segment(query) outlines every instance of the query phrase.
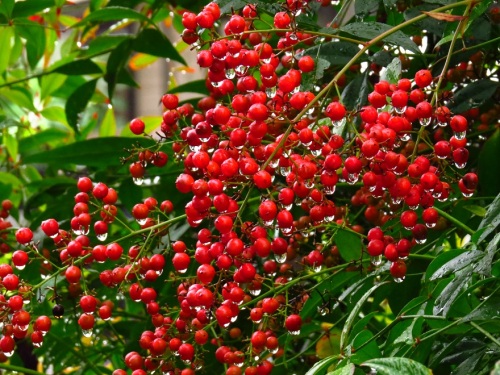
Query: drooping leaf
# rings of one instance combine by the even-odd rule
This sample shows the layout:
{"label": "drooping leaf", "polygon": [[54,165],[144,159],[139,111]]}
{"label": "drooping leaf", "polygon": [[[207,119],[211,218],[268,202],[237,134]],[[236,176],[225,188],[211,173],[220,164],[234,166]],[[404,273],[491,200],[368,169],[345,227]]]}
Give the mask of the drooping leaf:
{"label": "drooping leaf", "polygon": [[360,259],[362,254],[362,244],[360,236],[353,232],[348,230],[343,229],[339,229],[335,235],[334,239],[340,253],[343,259],[348,262]]}
{"label": "drooping leaf", "polygon": [[455,276],[441,292],[435,301],[435,304],[433,308],[433,313],[436,315],[440,315],[447,316],[449,309],[452,304],[463,290],[469,286],[467,281],[471,278],[470,271],[472,271],[472,267],[470,265],[466,267],[461,269],[460,268],[460,272],[456,272]]}
{"label": "drooping leaf", "polygon": [[146,28],[139,33],[133,43],[132,47],[135,51],[166,58],[172,59],[185,65],[186,63],[183,57],[179,53],[168,39],[158,29]]}
{"label": "drooping leaf", "polygon": [[[328,42],[311,47],[305,50],[304,54],[314,57],[314,58],[319,57],[324,59],[330,61],[332,65],[344,65],[348,63],[359,51],[359,47],[353,43],[343,42]],[[365,61],[367,57],[363,56],[357,61]]]}
{"label": "drooping leaf", "polygon": [[450,110],[455,113],[459,113],[464,112],[474,107],[478,107],[491,98],[499,86],[498,82],[493,81],[489,79],[482,79],[468,84],[454,95],[454,101],[450,106]]}
{"label": "drooping leaf", "polygon": [[97,80],[95,79],[87,82],[78,88],[72,93],[68,99],[65,107],[65,111],[68,124],[74,129],[77,134],[79,132],[78,125],[78,117],[81,112],[85,109],[87,105],[95,91]]}
{"label": "drooping leaf", "polygon": [[[27,164],[39,163],[58,164],[72,164],[99,167],[114,165],[120,165],[120,156],[127,156],[123,149],[130,149],[135,139],[120,137],[104,137],[102,138],[95,138],[77,142],[50,150],[27,156],[23,161]],[[155,142],[151,140],[143,139],[141,141],[142,145],[151,146]]]}
{"label": "drooping leaf", "polygon": [[114,48],[127,39],[133,39],[129,36],[123,35],[102,35],[92,40],[87,46],[82,48],[80,53],[80,57],[85,58],[93,57],[102,54],[111,52]]}
{"label": "drooping leaf", "polygon": [[409,358],[399,357],[392,357],[390,358],[380,358],[369,360],[362,364],[362,366],[370,367],[375,370],[378,375],[391,375],[400,374],[423,375],[432,375],[432,371],[420,363],[413,360]]}
{"label": "drooping leaf", "polygon": [[12,38],[14,35],[14,31],[12,27],[2,26],[0,29],[0,51],[3,51],[0,55],[0,74],[2,74],[6,69],[9,63],[10,56],[11,52]]}
{"label": "drooping leaf", "polygon": [[118,82],[117,80],[121,70],[123,70],[126,64],[132,48],[132,39],[126,39],[116,47],[111,53],[107,61],[105,79],[108,84],[108,95],[110,99],[112,98],[114,93],[115,87]]}
{"label": "drooping leaf", "polygon": [[[500,129],[496,129],[494,133],[484,144],[481,148],[479,155],[478,166],[478,175],[480,183],[480,187],[481,193],[487,196],[497,196],[496,201],[498,201],[498,194],[500,193],[500,173],[490,173],[495,167],[495,162],[500,159]],[[486,237],[488,233],[483,236]]]}
{"label": "drooping leaf", "polygon": [[128,64],[129,68],[133,71],[138,71],[143,69],[158,61],[158,57],[149,54],[141,53],[135,53],[130,59]]}
{"label": "drooping leaf", "polygon": [[430,281],[438,279],[461,270],[465,268],[483,256],[483,252],[476,250],[465,251],[465,252],[457,250],[451,250],[440,255],[432,261],[427,270],[426,276]]}
{"label": "drooping leaf", "polygon": [[[371,40],[377,37],[381,34],[392,29],[389,25],[377,22],[355,22],[341,27],[341,31],[361,38]],[[402,47],[415,53],[420,55],[420,51],[418,47],[409,36],[400,31],[398,31],[387,36],[383,41],[393,45]]]}
{"label": "drooping leaf", "polygon": [[53,72],[60,73],[67,75],[80,75],[99,74],[103,73],[101,69],[96,63],[89,59],[83,59],[81,60],[75,60],[58,67],[53,70]]}
{"label": "drooping leaf", "polygon": [[401,75],[402,67],[401,60],[397,57],[392,60],[392,61],[381,74],[381,79],[393,84],[397,83]]}
{"label": "drooping leaf", "polygon": [[366,104],[369,91],[368,71],[361,75],[357,75],[345,88],[342,93],[341,100],[344,105],[348,110],[352,110],[357,109]]}
{"label": "drooping leaf", "polygon": [[99,128],[99,136],[102,137],[108,137],[115,136],[116,134],[116,121],[114,111],[112,107],[107,109]]}
{"label": "drooping leaf", "polygon": [[46,46],[46,35],[44,31],[43,26],[35,22],[28,20],[22,20],[22,24],[15,24],[15,32],[21,37],[26,40],[26,52],[29,64],[33,70],[37,64],[44,54]]}
{"label": "drooping leaf", "polygon": [[0,2],[0,14],[6,15],[4,16],[8,19],[10,19],[11,18],[12,12],[15,5],[15,0],[2,0],[4,1]]}
{"label": "drooping leaf", "polygon": [[476,205],[466,205],[462,207],[469,211],[478,216],[483,217],[484,217],[486,213],[486,209],[484,207]]}
{"label": "drooping leaf", "polygon": [[129,8],[118,6],[108,6],[108,7],[96,10],[87,16],[79,22],[73,25],[73,29],[90,23],[97,22],[120,21],[126,19],[149,23],[151,23],[150,19],[141,13]]}
{"label": "drooping leaf", "polygon": [[24,18],[35,14],[47,8],[53,7],[55,4],[55,0],[26,0],[24,1],[16,1],[14,8],[12,12],[12,18]]}

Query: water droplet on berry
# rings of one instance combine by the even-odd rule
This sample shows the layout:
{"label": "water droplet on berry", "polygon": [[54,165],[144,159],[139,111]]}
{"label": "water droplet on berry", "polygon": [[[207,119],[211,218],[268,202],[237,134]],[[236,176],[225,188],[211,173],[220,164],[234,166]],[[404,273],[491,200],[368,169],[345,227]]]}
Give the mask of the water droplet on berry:
{"label": "water droplet on berry", "polygon": [[318,157],[321,153],[321,149],[319,150],[311,150],[311,154],[315,157]]}
{"label": "water droplet on berry", "polygon": [[246,75],[246,74],[248,71],[248,67],[247,67],[243,65],[238,65],[235,69],[236,73],[240,76]]}
{"label": "water droplet on berry", "polygon": [[91,329],[87,329],[89,330],[82,329],[82,332],[83,336],[88,338],[92,336],[93,330]]}
{"label": "water droplet on berry", "polygon": [[143,178],[138,178],[134,177],[133,180],[134,184],[138,185],[139,186],[143,184],[144,180]]}
{"label": "water droplet on berry", "polygon": [[445,122],[438,122],[437,125],[441,127],[446,127],[447,125],[447,123]]}
{"label": "water droplet on berry", "polygon": [[25,267],[25,265],[16,265],[15,268],[19,270],[23,270]]}
{"label": "water droplet on berry", "polygon": [[403,107],[393,107],[395,113],[399,114],[400,115],[402,114],[406,111],[407,107],[405,106]]}
{"label": "water droplet on berry", "polygon": [[468,162],[460,163],[455,162],[455,166],[460,169],[466,168],[465,167],[467,163]]}
{"label": "water droplet on berry", "polygon": [[359,173],[349,173],[348,176],[348,178],[346,182],[351,185],[355,184],[358,180],[359,178]]}
{"label": "water droplet on berry", "polygon": [[433,228],[435,227],[437,223],[425,223],[426,227],[429,228]]}
{"label": "water droplet on berry", "polygon": [[274,259],[275,257],[276,262],[281,264],[285,262],[287,257],[287,256],[286,252],[285,254],[274,254]]}
{"label": "water droplet on berry", "polygon": [[270,167],[272,168],[276,168],[279,164],[279,160],[275,159],[277,160],[271,160],[269,164]]}
{"label": "water droplet on berry", "polygon": [[370,257],[372,265],[376,266],[380,266],[382,263],[382,255],[377,255],[379,256],[374,256]]}
{"label": "water droplet on berry", "polygon": [[297,331],[289,331],[287,332],[291,335],[295,335],[296,336],[300,334],[300,330],[295,330]]}
{"label": "water droplet on berry", "polygon": [[431,124],[432,118],[430,117],[426,118],[423,118],[419,119],[420,125],[426,127]]}
{"label": "water droplet on berry", "polygon": [[147,220],[147,218],[142,218],[144,219],[136,219],[136,220],[139,225],[143,225],[146,224]]}
{"label": "water droplet on berry", "polygon": [[405,277],[397,277],[393,278],[396,283],[402,283],[404,281]]}
{"label": "water droplet on berry", "polygon": [[463,132],[454,132],[454,135],[457,140],[462,140],[466,138],[466,131],[461,131]]}
{"label": "water droplet on berry", "polygon": [[105,241],[107,239],[108,233],[102,233],[104,234],[100,234],[96,235],[96,238],[100,241]]}
{"label": "water droplet on berry", "polygon": [[37,348],[40,348],[41,347],[43,342],[33,342],[33,346]]}
{"label": "water droplet on berry", "polygon": [[[403,133],[399,135],[399,139],[404,142],[409,141],[411,138],[411,134],[407,133]],[[396,167],[395,165],[394,170]]]}
{"label": "water droplet on berry", "polygon": [[329,313],[329,309],[327,307],[323,306],[318,306],[317,309],[318,313],[322,316],[324,316]]}
{"label": "water droplet on berry", "polygon": [[277,90],[276,86],[271,86],[273,87],[267,87],[265,90],[265,92],[268,98],[272,99],[273,98],[276,96]]}
{"label": "water droplet on berry", "polygon": [[334,186],[324,186],[323,190],[325,194],[329,195],[334,194],[336,187],[336,185],[332,185]]}
{"label": "water droplet on berry", "polygon": [[344,126],[346,122],[346,118],[345,117],[340,120],[336,121],[332,121],[333,126],[338,128],[339,127]]}
{"label": "water droplet on berry", "polygon": [[222,82],[220,81],[216,82],[211,82],[212,86],[215,88],[217,88],[221,86]]}
{"label": "water droplet on berry", "polygon": [[290,236],[292,233],[292,227],[283,227],[285,228],[280,228],[282,233],[286,236]]}
{"label": "water droplet on berry", "polygon": [[419,244],[425,244],[427,240],[427,238],[421,238],[417,239],[416,237],[415,241]]}
{"label": "water droplet on berry", "polygon": [[3,352],[3,353],[6,357],[10,357],[14,354],[14,350],[13,350],[9,352]]}
{"label": "water droplet on berry", "polygon": [[322,265],[318,265],[320,266],[313,266],[313,271],[316,272],[320,272],[322,268]]}
{"label": "water droplet on berry", "polygon": [[182,274],[186,272],[187,270],[187,268],[183,269],[177,270],[177,272]]}
{"label": "water droplet on berry", "polygon": [[465,198],[469,198],[473,196],[473,192],[469,193],[466,192],[462,192],[462,194]]}

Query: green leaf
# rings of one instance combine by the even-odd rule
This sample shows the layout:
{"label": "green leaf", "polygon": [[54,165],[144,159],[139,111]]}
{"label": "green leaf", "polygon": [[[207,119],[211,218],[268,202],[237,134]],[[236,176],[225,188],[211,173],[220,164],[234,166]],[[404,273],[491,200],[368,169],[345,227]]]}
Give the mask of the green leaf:
{"label": "green leaf", "polygon": [[60,73],[67,75],[78,75],[97,74],[101,74],[102,70],[96,63],[89,59],[83,59],[81,60],[75,60],[58,67],[53,70],[53,72]]}
{"label": "green leaf", "polygon": [[106,35],[102,35],[92,40],[87,47],[83,47],[79,55],[83,58],[87,58],[111,52],[113,49],[126,40],[132,40],[131,36],[120,35],[112,36]]}
{"label": "green leaf", "polygon": [[55,0],[26,0],[24,1],[16,1],[12,14],[12,18],[25,18],[29,16],[33,15],[47,8],[53,7],[55,4]]}
{"label": "green leaf", "polygon": [[40,93],[41,100],[44,100],[61,87],[64,83],[67,77],[62,74],[53,73],[45,76],[41,78],[41,95]]}
{"label": "green leaf", "polygon": [[368,72],[367,70],[364,74],[358,75],[346,86],[342,93],[341,97],[341,101],[348,110],[358,109],[365,104],[366,104],[369,91]]}
{"label": "green leaf", "polygon": [[100,125],[99,132],[99,136],[102,137],[106,137],[115,136],[116,134],[116,121],[114,111],[115,110],[111,107],[112,108],[108,108]]}
{"label": "green leaf", "polygon": [[17,161],[18,151],[18,141],[16,137],[14,135],[10,134],[8,130],[7,130],[3,132],[3,143],[6,147],[9,154],[13,161]]}
{"label": "green leaf", "polygon": [[173,94],[176,93],[186,93],[188,92],[193,93],[197,93],[205,95],[209,94],[208,93],[208,89],[206,88],[205,81],[203,78],[202,80],[198,80],[190,81],[184,84],[180,85],[179,85],[168,90],[168,92]]}
{"label": "green leaf", "polygon": [[401,75],[402,69],[401,60],[397,57],[392,60],[392,61],[383,72],[381,76],[381,79],[393,84],[397,83]]}
{"label": "green leaf", "polygon": [[0,88],[0,96],[4,97],[8,102],[18,105],[19,107],[27,109],[34,112],[38,112],[34,106],[32,97],[30,91],[29,91],[23,87],[16,87],[12,88],[6,87]]}
{"label": "green leaf", "polygon": [[379,4],[379,0],[356,0],[354,6],[355,11],[356,15],[366,15],[375,11],[377,11]]}
{"label": "green leaf", "polygon": [[41,115],[48,120],[60,123],[64,125],[70,129],[67,122],[65,112],[63,108],[54,106],[55,107],[47,107],[40,112]]}
{"label": "green leaf", "polygon": [[362,244],[360,236],[353,232],[348,230],[343,229],[339,229],[334,237],[335,242],[342,257],[346,262],[348,262],[360,259],[362,255]]}
{"label": "green leaf", "polygon": [[356,303],[349,315],[343,327],[340,340],[340,347],[342,351],[347,344],[350,330],[355,320],[358,316],[361,309],[363,305],[366,301],[376,289],[383,285],[385,285],[389,282],[385,281],[387,282],[382,282],[377,284],[373,286],[366,292],[364,294]]}
{"label": "green leaf", "polygon": [[463,208],[469,211],[478,216],[483,217],[484,217],[486,213],[486,209],[484,207],[475,205],[465,205],[467,206],[463,206]]}
{"label": "green leaf", "polygon": [[105,8],[99,9],[91,13],[79,22],[73,25],[72,28],[77,28],[83,25],[96,22],[103,23],[101,22],[116,21],[121,21],[125,19],[139,21],[148,23],[152,23],[150,19],[144,15],[132,9],[118,6],[110,6]]}
{"label": "green leaf", "polygon": [[166,58],[169,58],[185,65],[186,63],[183,58],[168,39],[167,39],[163,33],[156,29],[146,28],[139,33],[133,43],[132,47],[135,51]]}
{"label": "green leaf", "polygon": [[498,194],[494,200],[489,206],[485,216],[479,225],[478,230],[485,228],[485,229],[479,238],[477,242],[479,243],[482,241],[500,225],[500,194]]}
{"label": "green leaf", "polygon": [[[359,51],[359,47],[353,43],[332,41],[332,42],[323,43],[312,47],[305,50],[304,54],[314,57],[314,58],[319,57],[324,59],[328,61],[333,65],[344,65],[348,63]],[[366,56],[361,56],[358,61],[366,61]]]}
{"label": "green leaf", "polygon": [[338,355],[333,355],[335,356],[330,356],[323,359],[317,362],[309,369],[305,375],[317,375],[324,371],[326,371],[331,364],[338,360]]}
{"label": "green leaf", "polygon": [[[375,38],[387,31],[391,30],[391,26],[377,22],[356,22],[343,26],[340,30],[343,32],[359,37],[370,40]],[[409,36],[400,31],[396,31],[383,39],[385,42],[402,47],[417,54],[421,53],[418,47]]]}
{"label": "green leaf", "polygon": [[26,40],[26,51],[29,64],[32,69],[34,69],[41,58],[44,54],[46,45],[46,35],[42,26],[35,22],[27,20],[22,20],[22,25],[16,24],[14,25],[16,33],[22,38]]}
{"label": "green leaf", "polygon": [[[144,117],[139,117],[145,124],[145,133],[150,133],[161,126],[162,118],[161,116],[142,116]],[[123,129],[120,135],[123,137],[134,137],[135,135],[131,132],[130,128],[127,123],[127,125]]]}
{"label": "green leaf", "polygon": [[357,348],[364,344],[374,336],[372,332],[366,329],[357,334],[352,343],[352,346],[355,351],[351,359],[355,364],[359,364],[367,360],[380,357],[382,354],[375,340],[373,340],[368,344],[358,350]]}
{"label": "green leaf", "polygon": [[398,357],[392,357],[390,358],[380,358],[369,360],[362,364],[362,366],[370,367],[372,369],[376,370],[377,375],[391,375],[400,374],[423,375],[432,375],[432,371],[420,363],[408,358]]}
{"label": "green leaf", "polygon": [[463,251],[457,250],[451,250],[440,255],[432,261],[427,270],[426,274],[426,278],[431,281],[461,270],[465,268],[480,258],[485,254],[483,252],[476,250]]}
{"label": "green leaf", "polygon": [[327,373],[327,375],[353,375],[355,370],[355,365],[351,363],[347,365],[330,372]]}
{"label": "green leaf", "polygon": [[10,19],[12,14],[13,9],[15,5],[15,0],[2,0],[2,2],[0,2],[0,13],[5,15],[7,19]]}
{"label": "green leaf", "polygon": [[449,107],[452,112],[457,113],[462,113],[474,107],[478,107],[488,100],[490,100],[500,85],[498,83],[489,79],[482,79],[468,84],[462,89],[456,92],[454,96],[454,100]]}
{"label": "green leaf", "polygon": [[[23,185],[22,181],[17,178],[17,177],[10,173],[4,172],[0,172],[0,196],[4,197],[8,197],[13,203],[15,207],[20,204],[22,197],[22,191]],[[8,193],[4,192],[8,191]]]}
{"label": "green leaf", "polygon": [[497,160],[500,160],[500,129],[496,129],[494,133],[484,144],[481,148],[479,155],[478,166],[478,175],[480,183],[480,190],[483,195],[490,196],[497,196],[495,201],[499,200],[497,194],[500,194],[500,173],[492,173],[492,170],[495,170]]}
{"label": "green leaf", "polygon": [[94,94],[97,82],[97,79],[95,79],[85,83],[76,89],[69,97],[66,104],[65,109],[66,116],[68,124],[74,129],[77,134],[79,132],[78,125],[78,117],[80,113],[85,109],[93,94]]}
{"label": "green leaf", "polygon": [[454,277],[446,286],[435,300],[435,304],[433,308],[433,313],[437,315],[442,314],[443,316],[447,316],[449,309],[453,303],[460,294],[468,285],[468,280],[471,276],[472,267],[470,266],[460,269],[461,272],[456,272]]}
{"label": "green leaf", "polygon": [[[131,148],[134,139],[121,137],[105,137],[101,138],[94,138],[77,142],[50,150],[27,156],[24,160],[24,164],[43,163],[60,165],[63,164],[72,164],[99,167],[104,167],[121,164],[120,156],[126,156],[124,149]],[[145,147],[153,145],[155,141],[143,139],[141,142]]]}
{"label": "green leaf", "polygon": [[117,78],[120,72],[124,67],[130,54],[132,47],[132,39],[126,39],[115,48],[111,53],[107,61],[105,79],[108,84],[108,95],[110,99],[112,98],[116,84],[117,84]]}
{"label": "green leaf", "polygon": [[9,64],[9,62],[12,46],[12,38],[14,34],[14,31],[12,27],[6,27],[2,26],[0,29],[0,51],[3,51],[0,55],[0,75],[4,72]]}

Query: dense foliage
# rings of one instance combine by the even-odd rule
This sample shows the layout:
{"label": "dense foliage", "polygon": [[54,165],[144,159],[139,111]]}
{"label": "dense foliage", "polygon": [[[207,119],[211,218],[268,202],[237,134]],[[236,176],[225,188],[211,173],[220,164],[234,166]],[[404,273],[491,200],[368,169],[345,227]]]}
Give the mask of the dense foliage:
{"label": "dense foliage", "polygon": [[[497,374],[500,358],[500,233],[500,175],[496,173],[499,154],[499,6],[492,1],[450,0],[396,1],[392,0],[307,1],[225,0],[212,3],[123,0],[90,0],[87,9],[63,0],[3,0],[0,4],[0,122],[3,140],[0,156],[1,239],[0,288],[0,369],[31,374],[283,374],[288,372],[314,374]],[[117,116],[122,86],[138,87],[132,73],[163,57],[185,65],[183,50],[196,50],[198,68],[207,72],[207,78],[178,86],[173,79],[157,110],[163,115],[144,114],[123,126]],[[162,33],[165,28],[176,30],[179,40],[172,42]]]}

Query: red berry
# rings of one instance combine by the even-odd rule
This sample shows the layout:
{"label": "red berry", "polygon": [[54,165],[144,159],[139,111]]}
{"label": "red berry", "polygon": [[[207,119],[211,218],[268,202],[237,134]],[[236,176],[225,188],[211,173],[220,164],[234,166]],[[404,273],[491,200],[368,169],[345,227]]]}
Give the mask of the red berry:
{"label": "red berry", "polygon": [[419,70],[415,75],[415,82],[418,86],[422,88],[426,87],[431,83],[433,78],[431,73],[430,71],[425,69],[426,70]]}
{"label": "red berry", "polygon": [[131,130],[133,134],[138,135],[143,134],[145,129],[145,123],[140,119],[138,118],[134,118],[130,123],[130,130]]}
{"label": "red berry", "polygon": [[27,228],[21,228],[17,230],[15,235],[17,242],[24,245],[29,243],[32,240],[33,236],[31,229]]}

